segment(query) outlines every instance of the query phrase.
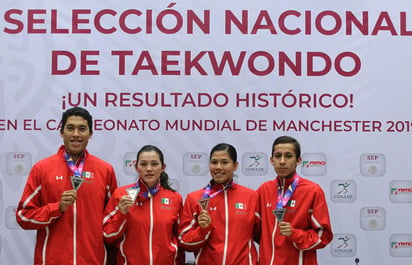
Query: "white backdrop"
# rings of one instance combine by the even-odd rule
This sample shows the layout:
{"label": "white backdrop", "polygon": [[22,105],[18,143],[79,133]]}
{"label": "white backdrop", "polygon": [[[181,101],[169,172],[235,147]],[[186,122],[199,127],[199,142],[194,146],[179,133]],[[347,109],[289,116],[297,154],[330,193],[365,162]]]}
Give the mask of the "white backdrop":
{"label": "white backdrop", "polygon": [[298,173],[320,184],[326,193],[335,237],[331,244],[319,252],[319,264],[354,264],[357,257],[360,264],[385,264],[409,265],[412,261],[412,233],[410,228],[412,195],[412,182],[409,165],[412,125],[410,100],[412,25],[412,5],[405,1],[347,1],[343,4],[327,1],[176,1],[143,1],[128,3],[117,1],[16,1],[5,0],[0,2],[0,71],[0,264],[32,264],[33,256],[34,232],[21,230],[15,222],[14,212],[31,166],[37,161],[56,152],[61,142],[57,126],[63,110],[75,105],[87,107],[95,119],[95,132],[88,149],[114,165],[120,186],[136,181],[133,164],[137,150],[144,144],[155,144],[164,151],[168,173],[182,196],[205,185],[208,179],[208,152],[218,142],[229,142],[238,149],[240,166],[235,181],[254,189],[275,175],[268,161],[273,139],[286,133],[301,141],[304,165],[298,168]]}

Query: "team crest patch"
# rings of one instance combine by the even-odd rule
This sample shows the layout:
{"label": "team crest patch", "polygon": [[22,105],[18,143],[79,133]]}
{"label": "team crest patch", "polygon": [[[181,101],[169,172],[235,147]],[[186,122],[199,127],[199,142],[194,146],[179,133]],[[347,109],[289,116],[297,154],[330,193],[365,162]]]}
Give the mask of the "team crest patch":
{"label": "team crest patch", "polygon": [[93,172],[83,171],[82,176],[83,177],[87,179],[91,179],[94,178],[94,174]]}
{"label": "team crest patch", "polygon": [[161,204],[168,205],[170,204],[170,202],[169,198],[161,198]]}
{"label": "team crest patch", "polygon": [[238,202],[239,203],[235,203],[235,209],[241,210],[245,210],[247,208],[246,205],[246,204]]}

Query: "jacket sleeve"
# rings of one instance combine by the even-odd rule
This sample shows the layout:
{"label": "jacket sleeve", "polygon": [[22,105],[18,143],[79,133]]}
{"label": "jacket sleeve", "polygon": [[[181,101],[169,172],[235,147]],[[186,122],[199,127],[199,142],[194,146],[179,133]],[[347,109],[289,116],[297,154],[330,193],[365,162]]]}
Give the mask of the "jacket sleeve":
{"label": "jacket sleeve", "polygon": [[311,221],[311,227],[305,230],[297,229],[292,229],[292,234],[289,238],[294,244],[297,249],[302,250],[317,249],[324,248],[327,244],[331,242],[333,235],[331,227],[328,209],[324,193],[322,189],[318,185],[318,188],[315,193],[312,211],[310,215]]}
{"label": "jacket sleeve", "polygon": [[[179,196],[179,202],[178,204],[179,206],[177,223],[174,224],[173,229],[173,233],[176,238],[178,238],[179,226],[181,218],[183,207],[183,201],[181,196]],[[178,261],[177,264],[181,265],[185,265],[186,263],[186,256],[184,248],[178,247],[178,253],[177,257]]]}
{"label": "jacket sleeve", "polygon": [[255,222],[253,236],[255,242],[260,243],[261,228],[261,224],[260,207],[260,202],[259,197],[257,191],[256,194],[256,199],[255,216]]}
{"label": "jacket sleeve", "polygon": [[42,204],[41,199],[41,193],[46,191],[42,190],[42,186],[40,180],[40,173],[38,167],[34,165],[30,173],[26,184],[20,201],[19,201],[16,213],[16,220],[23,229],[36,229],[38,230],[43,229],[56,221],[62,214],[59,210],[59,201],[45,204]]}
{"label": "jacket sleeve", "polygon": [[197,201],[193,200],[189,194],[186,199],[183,209],[181,218],[181,222],[179,226],[179,230],[178,241],[180,246],[184,249],[188,251],[197,251],[201,249],[207,242],[211,235],[213,231],[213,223],[206,228],[203,229],[198,225],[197,218],[200,212],[200,206]]}
{"label": "jacket sleeve", "polygon": [[110,167],[107,174],[106,181],[106,192],[105,205],[107,204],[114,192],[117,188],[118,187],[117,182],[117,181],[114,170],[112,166],[110,166]]}
{"label": "jacket sleeve", "polygon": [[119,238],[123,235],[127,225],[127,215],[120,212],[118,207],[119,199],[122,194],[115,192],[111,198],[106,206],[104,214],[103,225],[103,233],[104,239],[107,244],[112,244]]}

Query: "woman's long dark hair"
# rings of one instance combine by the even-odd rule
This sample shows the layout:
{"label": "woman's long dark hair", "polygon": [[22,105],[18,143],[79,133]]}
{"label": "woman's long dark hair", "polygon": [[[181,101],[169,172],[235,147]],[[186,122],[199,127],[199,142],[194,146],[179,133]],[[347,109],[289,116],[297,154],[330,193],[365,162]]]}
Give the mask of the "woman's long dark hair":
{"label": "woman's long dark hair", "polygon": [[[136,167],[139,161],[139,157],[142,152],[148,152],[152,151],[156,152],[159,156],[159,157],[162,167],[164,166],[164,157],[162,152],[158,147],[151,145],[145,145],[138,151],[136,159]],[[160,174],[160,183],[163,188],[166,189],[173,191],[176,191],[170,186],[169,182],[169,178],[168,174],[164,171]]]}

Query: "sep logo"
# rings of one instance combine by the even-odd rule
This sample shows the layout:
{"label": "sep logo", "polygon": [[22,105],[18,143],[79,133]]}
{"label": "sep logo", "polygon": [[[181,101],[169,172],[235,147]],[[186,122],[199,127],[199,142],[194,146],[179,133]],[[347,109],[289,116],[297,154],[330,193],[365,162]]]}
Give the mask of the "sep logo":
{"label": "sep logo", "polygon": [[7,154],[6,159],[6,170],[9,175],[24,175],[28,174],[32,166],[32,158],[31,153],[25,152],[11,152]]}
{"label": "sep logo", "polygon": [[208,174],[209,170],[209,159],[207,154],[205,153],[192,152],[188,153],[185,153],[183,157],[183,171],[185,175],[190,176],[203,176]]}
{"label": "sep logo", "polygon": [[366,153],[361,155],[360,160],[360,172],[362,176],[373,177],[380,177],[384,175],[385,175],[386,169],[386,158],[384,154],[376,153]]}
{"label": "sep logo", "polygon": [[372,231],[382,230],[385,228],[386,224],[386,211],[384,208],[380,207],[365,207],[361,209],[360,214],[360,225],[363,230]]}

